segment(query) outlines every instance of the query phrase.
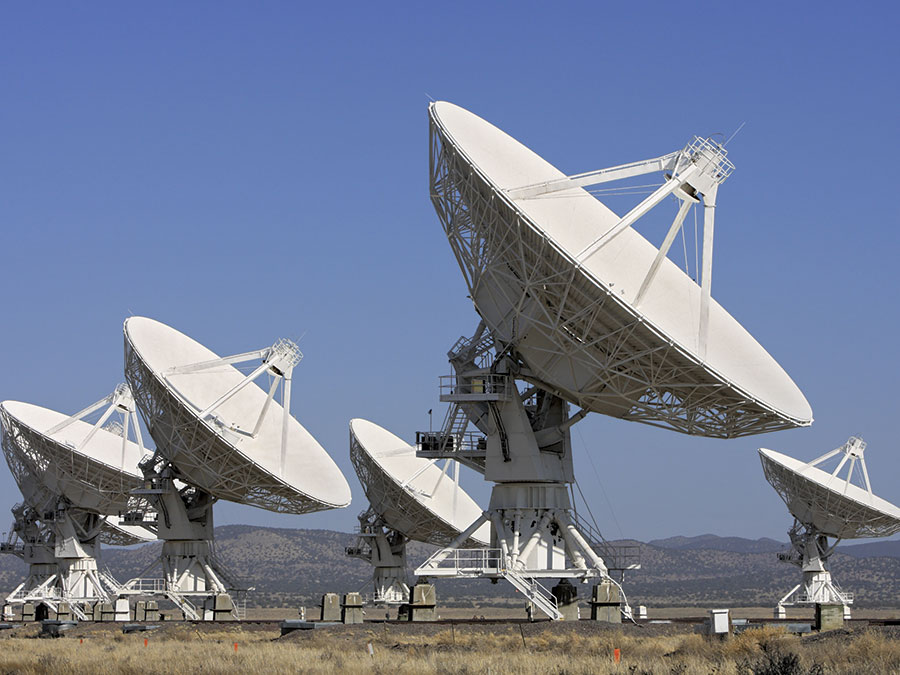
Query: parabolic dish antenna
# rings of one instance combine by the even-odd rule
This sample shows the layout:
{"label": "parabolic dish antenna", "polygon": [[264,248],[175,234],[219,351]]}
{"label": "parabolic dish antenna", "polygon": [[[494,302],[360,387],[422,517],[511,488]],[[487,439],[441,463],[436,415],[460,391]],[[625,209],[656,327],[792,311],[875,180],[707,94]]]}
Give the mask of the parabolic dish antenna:
{"label": "parabolic dish antenna", "polygon": [[[332,459],[306,429],[290,414],[292,374],[302,355],[294,342],[282,339],[265,349],[222,357],[177,330],[152,319],[133,316],[124,322],[126,379],[134,390],[136,403],[156,445],[156,453],[140,465],[148,487],[138,491],[156,504],[161,514],[156,531],[163,544],[160,561],[165,582],[163,595],[176,604],[191,620],[240,618],[230,594],[247,588],[212,555],[214,501],[222,499],[284,513],[300,514],[347,506],[351,498],[349,485]],[[268,378],[267,392],[255,384],[258,378]],[[253,362],[249,375],[234,366]],[[143,582],[137,578],[128,584],[137,589]],[[281,404],[275,399],[280,387]]]}
{"label": "parabolic dish antenna", "polygon": [[[311,434],[274,399],[276,378],[268,394],[231,363],[250,360],[255,352],[224,359],[191,338],[156,320],[133,316],[125,322],[126,377],[135,392],[136,403],[160,452],[175,466],[185,481],[217,498],[275,511],[298,514],[348,506],[351,496],[349,485],[333,460]],[[279,373],[296,364],[298,354],[275,347],[260,352],[272,352],[270,359],[252,373],[253,380],[268,370]]]}
{"label": "parabolic dish antenna", "polygon": [[[359,516],[360,528],[356,546],[347,548],[347,554],[364,560],[373,566],[374,603],[404,605],[411,601],[406,569],[406,543],[410,540],[444,546],[455,540],[472,522],[480,517],[482,510],[459,485],[459,464],[448,458],[441,469],[435,461],[416,457],[416,449],[382,427],[363,419],[353,419],[350,423],[350,457],[371,506]],[[485,523],[462,543],[462,547],[478,548],[489,545],[490,527]]]}
{"label": "parabolic dish antenna", "polygon": [[[3,452],[26,502],[14,508],[15,520],[13,531],[23,544],[11,549],[29,565],[29,578],[7,597],[7,603],[41,602],[54,610],[59,602],[68,602],[76,618],[86,619],[86,604],[114,600],[121,588],[116,581],[97,569],[98,541],[119,545],[129,545],[149,540],[144,530],[119,527],[106,516],[126,510],[130,503],[140,503],[130,494],[143,483],[137,465],[144,453],[130,389],[121,384],[112,394],[71,416],[26,403],[7,401],[0,404]],[[103,410],[94,424],[83,421],[87,416]],[[129,441],[129,428],[138,441]],[[123,421],[109,420],[114,414]]]}
{"label": "parabolic dish antenna", "polygon": [[[801,566],[804,580],[778,603],[776,614],[783,615],[783,606],[798,604],[842,604],[846,607],[853,602],[852,594],[841,591],[833,582],[826,562],[841,539],[890,536],[900,531],[900,508],[873,494],[864,457],[866,445],[860,438],[852,437],[844,445],[806,463],[769,449],[759,449],[765,477],[783,499],[796,522],[789,532],[792,548],[788,554],[781,554],[780,559]],[[819,467],[838,457],[836,468],[829,472]],[[827,537],[835,540],[829,545]]]}
{"label": "parabolic dish antenna", "polygon": [[[575,617],[575,588],[567,579],[598,580],[597,597],[625,599],[608,572],[638,567],[575,514],[568,486],[575,482],[570,428],[591,411],[705,437],[733,438],[811,424],[811,407],[789,376],[755,339],[712,298],[712,255],[717,191],[734,169],[722,144],[697,136],[678,150],[653,159],[568,176],[490,123],[455,105],[439,101],[430,105],[430,197],[482,321],[473,336],[460,338],[448,354],[454,373],[442,380],[441,400],[453,404],[439,433],[418,433],[419,457],[456,457],[484,470],[485,479],[495,483],[489,509],[446,548],[435,554],[415,571],[420,576],[505,578],[551,618]],[[621,218],[585,187],[655,173],[662,184]],[[692,206],[703,203],[702,258],[698,250],[695,281],[666,257]],[[659,249],[633,227],[671,195],[680,206]],[[456,547],[486,520],[491,524],[491,548],[472,554]],[[472,441],[464,430],[471,421],[486,437]],[[542,578],[564,579],[549,592],[536,581]],[[571,415],[570,403],[581,408]]]}
{"label": "parabolic dish antenna", "polygon": [[[79,419],[85,412],[72,417],[35,405],[14,401],[5,401],[0,406],[0,417],[3,427],[3,449],[14,476],[24,496],[37,489],[49,491],[68,500],[73,506],[102,514],[115,514],[127,508],[131,490],[140,486],[142,477],[137,467],[143,455],[139,445],[102,427],[102,423],[90,424]],[[110,398],[99,403],[108,403]]]}
{"label": "parabolic dish antenna", "polygon": [[[385,525],[416,541],[438,545],[446,545],[455,539],[467,526],[480,517],[483,510],[458,484],[446,469],[442,470],[434,461],[418,458],[414,447],[387,430],[369,421],[357,418],[350,421],[350,451],[351,459],[371,507],[382,519]],[[490,527],[485,524],[466,541],[469,547],[486,546],[490,539]]]}
{"label": "parabolic dish antenna", "polygon": [[[809,425],[813,412],[799,388],[758,342],[710,296],[713,217],[717,187],[733,169],[722,148],[707,140],[696,139],[682,150],[659,158],[569,177],[510,136],[474,114],[448,102],[430,105],[432,198],[470,290],[472,300],[500,347],[513,346],[530,372],[524,376],[586,410],[669,428],[691,434],[726,438]],[[702,287],[665,256],[688,211],[680,211],[661,252],[631,226],[644,214],[673,192],[689,207],[703,194],[707,203]],[[670,179],[622,219],[582,187],[653,171],[671,171]]]}

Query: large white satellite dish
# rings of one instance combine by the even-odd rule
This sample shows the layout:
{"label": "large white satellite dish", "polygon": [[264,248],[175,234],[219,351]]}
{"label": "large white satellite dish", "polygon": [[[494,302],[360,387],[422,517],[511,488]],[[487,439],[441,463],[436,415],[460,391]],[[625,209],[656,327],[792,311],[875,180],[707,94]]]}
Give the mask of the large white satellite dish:
{"label": "large white satellite dish", "polygon": [[[525,376],[587,410],[707,436],[730,437],[809,425],[813,415],[804,395],[780,366],[739,323],[711,298],[711,220],[707,220],[708,267],[704,266],[703,285],[698,285],[631,226],[671,193],[690,206],[703,193],[706,219],[713,217],[717,187],[733,169],[722,148],[701,138],[664,157],[569,177],[510,136],[469,111],[444,101],[430,105],[432,149],[432,198],[469,287],[472,300],[498,344],[513,346],[530,372]],[[632,212],[620,218],[582,186],[668,169],[675,175]],[[677,233],[685,214],[680,212],[669,234]]]}
{"label": "large white satellite dish", "polygon": [[[781,559],[801,567],[803,580],[778,602],[776,613],[783,616],[785,606],[807,604],[842,604],[847,608],[853,601],[852,594],[840,590],[832,579],[827,563],[832,551],[842,539],[889,536],[900,531],[900,508],[873,494],[864,456],[866,445],[860,438],[852,437],[844,445],[806,463],[769,449],[760,449],[759,453],[766,479],[784,500],[795,521],[789,533],[792,547],[788,554],[780,555]],[[841,459],[830,473],[819,467],[836,457]],[[830,545],[827,537],[835,539]]]}
{"label": "large white satellite dish", "polygon": [[[175,329],[149,318],[131,317],[124,324],[126,378],[135,393],[136,404],[156,445],[156,455],[140,464],[149,486],[136,492],[156,502],[160,515],[157,534],[164,542],[161,560],[165,581],[165,594],[192,619],[237,616],[228,592],[241,586],[212,554],[214,500],[222,499],[279,512],[299,514],[347,506],[351,497],[349,485],[332,459],[306,429],[289,413],[293,369],[302,357],[294,342],[280,340],[270,347],[223,358]],[[235,365],[252,363],[250,374],[242,373]],[[263,391],[254,381],[267,377],[267,391]],[[144,582],[132,579],[132,588],[139,589]],[[281,404],[275,399],[281,387]]]}
{"label": "large white satellite dish", "polygon": [[[191,485],[197,486],[217,498],[280,512],[300,514],[350,505],[350,487],[334,461],[305,428],[289,414],[290,378],[282,378],[302,357],[290,341],[280,341],[271,348],[223,358],[187,336],[161,322],[141,317],[130,317],[125,323],[126,377],[133,386],[138,407],[161,453],[172,463]],[[248,376],[232,364],[253,360],[264,361]],[[272,381],[268,394],[253,383],[254,379],[268,373]],[[275,386],[284,382],[287,405],[283,408],[274,398]]]}
{"label": "large white satellite dish", "polygon": [[[72,416],[23,402],[7,401],[0,404],[3,453],[26,502],[14,509],[15,521],[13,530],[22,542],[21,547],[12,544],[12,553],[20,553],[29,567],[29,577],[5,599],[8,604],[39,602],[53,609],[61,602],[68,602],[77,617],[84,619],[86,605],[99,601],[108,602],[120,594],[121,586],[107,574],[98,569],[99,542],[126,546],[148,540],[146,533],[118,526],[108,516],[124,510],[135,501],[130,493],[143,483],[136,466],[144,454],[131,394],[127,385],[120,385],[113,393]],[[101,410],[102,414],[94,424],[86,423],[83,418]],[[129,441],[129,430],[135,435],[137,442]]]}
{"label": "large white satellite dish", "polygon": [[[104,428],[105,419],[93,425],[79,419],[87,412],[72,417],[35,405],[14,401],[5,401],[0,406],[0,416],[4,430],[4,451],[19,486],[26,498],[28,490],[43,489],[64,497],[77,507],[103,514],[115,514],[127,508],[131,490],[141,485],[142,477],[137,467],[143,455],[141,446]],[[30,472],[25,476],[15,466],[21,461]],[[108,405],[112,402],[107,398],[99,403]],[[122,403],[128,406],[130,398]]]}
{"label": "large white satellite dish", "polygon": [[[569,428],[591,411],[707,437],[732,438],[811,424],[811,409],[804,396],[776,361],[711,296],[714,218],[718,189],[734,168],[721,145],[698,137],[677,151],[649,160],[568,176],[491,124],[454,104],[439,102],[430,105],[430,196],[482,321],[473,337],[458,340],[449,355],[455,374],[442,382],[441,400],[454,404],[439,434],[419,435],[420,457],[454,457],[484,469],[486,479],[495,482],[489,512],[416,571],[425,576],[506,578],[548,616],[562,618],[555,598],[535,581],[540,578],[608,579],[610,569],[630,569],[628,562],[605,560],[612,549],[574,515],[567,486],[574,481]],[[661,185],[623,217],[618,216],[584,188],[588,186],[658,172]],[[692,206],[703,203],[702,274],[697,284],[666,257]],[[680,207],[659,250],[633,228],[635,224],[670,195],[678,199]],[[475,554],[457,550],[460,540],[488,520],[492,525],[492,548]],[[487,436],[485,443],[471,442],[464,431],[468,420]],[[569,403],[581,408],[572,416]]]}
{"label": "large white satellite dish", "polygon": [[[473,521],[481,515],[482,509],[459,485],[459,465],[453,460],[446,460],[442,468],[436,465],[436,461],[418,458],[414,447],[380,426],[363,419],[353,419],[350,423],[350,457],[370,505],[369,509],[360,516],[360,534],[357,546],[348,549],[349,554],[364,559],[374,566],[375,603],[400,604],[409,602],[409,589],[406,579],[406,541],[411,540],[443,546],[449,544]],[[463,547],[481,548],[488,545],[490,536],[489,525],[485,524],[463,543]]]}

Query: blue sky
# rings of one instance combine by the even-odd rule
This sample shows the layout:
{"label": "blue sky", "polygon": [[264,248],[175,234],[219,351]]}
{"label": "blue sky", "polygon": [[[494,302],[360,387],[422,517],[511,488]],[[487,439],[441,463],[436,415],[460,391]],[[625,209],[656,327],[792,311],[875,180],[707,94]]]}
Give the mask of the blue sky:
{"label": "blue sky", "polygon": [[[896,424],[897,253],[900,247],[892,161],[898,155],[897,8],[891,4],[783,3],[393,3],[93,3],[5,4],[0,11],[0,223],[2,230],[3,329],[0,333],[0,395],[73,413],[123,380],[121,323],[131,313],[169,322],[223,355],[303,334],[304,360],[295,373],[293,411],[338,462],[353,487],[354,503],[342,511],[293,518],[228,504],[217,505],[216,522],[350,529],[366,503],[348,458],[348,420],[364,416],[409,439],[428,424],[427,409],[438,409],[437,377],[449,370],[444,355],[459,335],[470,333],[478,321],[427,195],[427,103],[430,98],[453,101],[490,120],[570,174],[654,156],[679,148],[692,136],[743,129],[728,148],[738,169],[719,192],[713,295],[777,358],[809,398],[817,421],[811,428],[728,442],[694,438],[593,415],[575,427],[576,470],[603,532],[643,539],[697,533],[783,537],[791,518],[762,475],[756,450],[761,444],[807,460],[842,443],[851,433],[865,436],[874,489],[886,498],[900,502]],[[18,498],[12,477],[1,471],[0,520]],[[488,488],[470,473],[471,493],[486,504]]]}

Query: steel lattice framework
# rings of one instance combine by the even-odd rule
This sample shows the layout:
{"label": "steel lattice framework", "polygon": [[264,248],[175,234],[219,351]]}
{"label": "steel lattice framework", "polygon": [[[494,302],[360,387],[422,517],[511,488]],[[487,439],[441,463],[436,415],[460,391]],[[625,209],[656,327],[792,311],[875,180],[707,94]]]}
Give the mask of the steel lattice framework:
{"label": "steel lattice framework", "polygon": [[127,508],[130,490],[140,487],[141,479],[95,460],[67,445],[58,442],[28,426],[9,413],[4,407],[0,406],[0,420],[3,426],[2,439],[2,449],[15,479],[26,498],[37,487],[63,495],[76,506],[105,514],[114,514]]}
{"label": "steel lattice framework", "polygon": [[[410,539],[439,546],[447,546],[460,534],[459,530],[438,517],[427,509],[406,489],[384,471],[370,456],[351,432],[350,437],[350,457],[373,512],[379,515],[387,526],[401,533]],[[470,538],[464,543],[463,548],[478,548],[484,544]]]}
{"label": "steel lattice framework", "polygon": [[200,419],[141,359],[125,334],[125,377],[133,392],[136,404],[159,450],[191,484],[218,498],[251,505],[275,512],[301,514],[334,508],[301,493],[240,453],[214,430],[209,422]]}
{"label": "steel lattice framework", "polygon": [[[808,425],[810,421],[794,419],[770,407],[718,375],[654,327],[551,240],[463,154],[446,133],[432,111],[430,118],[430,196],[473,298],[489,298],[489,302],[510,312],[501,322],[491,322],[490,314],[478,309],[490,328],[499,350],[517,345],[518,333],[527,327],[532,348],[544,351],[546,358],[525,363],[524,378],[590,411],[670,429],[689,434],[721,438],[733,438]],[[560,363],[572,386],[561,390],[559,380],[550,373],[560,373]]]}
{"label": "steel lattice framework", "polygon": [[100,541],[105,545],[118,546],[129,546],[147,542],[151,539],[141,537],[130,533],[116,526],[107,520],[102,526],[100,537]]}
{"label": "steel lattice framework", "polygon": [[779,494],[797,520],[810,527],[816,526],[820,533],[840,539],[879,537],[885,537],[900,532],[900,520],[894,515],[851,498],[839,491],[799,474],[795,470],[773,461],[765,455],[761,454],[763,468],[766,479]]}

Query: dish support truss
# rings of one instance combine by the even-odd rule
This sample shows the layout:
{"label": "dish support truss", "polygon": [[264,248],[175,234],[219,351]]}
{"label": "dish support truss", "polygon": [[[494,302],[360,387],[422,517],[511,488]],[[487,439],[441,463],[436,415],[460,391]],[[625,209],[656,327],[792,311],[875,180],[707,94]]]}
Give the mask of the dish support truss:
{"label": "dish support truss", "polygon": [[[556,599],[538,580],[547,579],[609,580],[617,586],[597,548],[578,528],[568,486],[574,482],[570,433],[570,427],[585,416],[584,410],[569,417],[567,402],[547,391],[533,386],[520,395],[513,375],[521,365],[504,351],[492,360],[486,356],[491,343],[483,339],[485,327],[481,324],[472,339],[459,341],[449,356],[457,375],[459,399],[454,401],[455,394],[446,394],[441,398],[465,405],[466,413],[487,436],[484,458],[484,478],[495,483],[488,509],[445,548],[436,552],[415,571],[416,576],[433,577],[506,579],[540,610],[555,621],[562,618]],[[487,549],[463,549],[459,546],[486,522],[491,524],[491,547]]]}
{"label": "dish support truss", "polygon": [[[61,602],[66,602],[77,619],[88,620],[87,606],[99,602],[116,602],[123,589],[109,572],[98,568],[99,541],[115,544],[129,538],[127,534],[105,527],[105,518],[92,511],[73,507],[68,499],[58,492],[76,492],[97,509],[108,513],[126,503],[128,491],[140,483],[117,469],[89,461],[81,451],[101,429],[122,436],[122,467],[131,430],[139,447],[143,446],[130,389],[126,384],[120,384],[113,393],[82,410],[42,433],[22,424],[4,410],[0,410],[3,425],[2,446],[7,462],[27,502],[13,508],[14,522],[10,538],[0,550],[20,556],[29,567],[29,576],[6,599],[7,604],[42,603],[55,612]],[[105,409],[79,444],[63,444],[49,438],[76,422],[101,410]],[[116,611],[117,618],[127,620],[127,612]]]}
{"label": "dish support truss", "polygon": [[407,580],[406,561],[406,545],[409,540],[405,535],[386,526],[382,519],[374,513],[371,507],[359,515],[359,525],[356,544],[345,549],[346,555],[366,561],[373,566],[374,601],[375,605],[399,605],[408,604],[410,600],[410,590]]}
{"label": "dish support truss", "polygon": [[[163,543],[160,558],[138,576],[123,585],[124,593],[164,597],[180,608],[188,620],[242,619],[240,607],[232,596],[241,596],[247,591],[216,557],[213,544],[213,497],[196,487],[176,483],[177,469],[157,451],[139,464],[145,478],[144,486],[133,491],[135,496],[152,504],[159,515],[155,520],[148,520],[141,510],[131,510],[122,519],[123,524],[140,525],[152,531]],[[155,569],[161,569],[162,578],[145,576]]]}
{"label": "dish support truss", "polygon": [[[282,384],[282,414],[281,467],[285,466],[293,369],[302,358],[297,346],[288,340],[280,340],[269,348],[177,367],[158,376],[144,364],[125,335],[125,375],[135,394],[137,406],[157,446],[191,483],[221,499],[247,504],[275,512],[299,514],[322,510],[322,504],[299,493],[278,476],[259,471],[253,461],[236,450],[231,441],[255,437],[268,413],[278,388]],[[202,408],[176,394],[177,378],[257,359],[263,360],[252,372],[211,404]],[[267,396],[251,431],[231,426],[216,414],[217,408],[266,373],[273,377]]]}
{"label": "dish support truss", "polygon": [[[711,291],[714,216],[718,186],[734,169],[721,146],[699,138],[680,151],[656,159],[565,178],[550,183],[504,191],[495,187],[447,137],[432,116],[430,142],[430,196],[475,304],[500,348],[515,345],[527,331],[530,342],[542,344],[545,358],[519,374],[528,381],[549,390],[553,374],[566,373],[570,384],[557,384],[556,393],[581,408],[694,435],[731,438],[797,427],[809,422],[791,419],[746,395],[737,386],[712,374],[703,362]],[[665,184],[574,258],[539,231],[514,201],[654,171],[670,172]],[[686,216],[690,204],[702,199],[704,204],[703,255],[697,357],[661,333],[640,314],[641,303]],[[683,203],[635,297],[628,302],[583,267],[584,261],[625,229],[632,226],[670,193]]]}

